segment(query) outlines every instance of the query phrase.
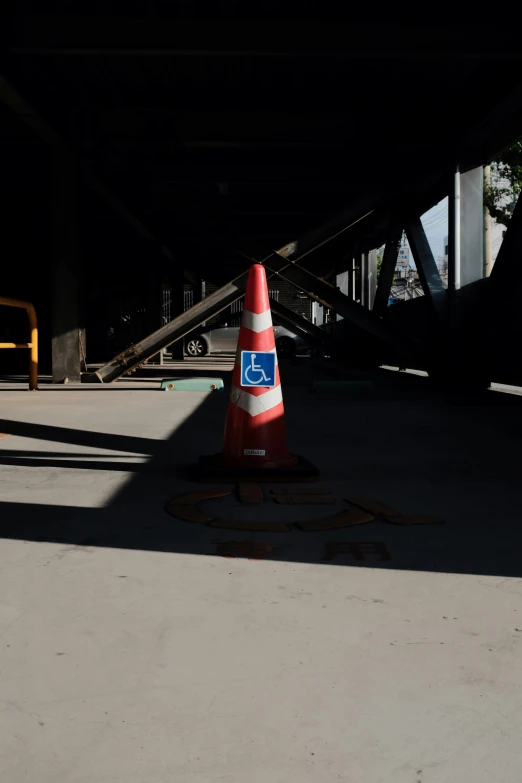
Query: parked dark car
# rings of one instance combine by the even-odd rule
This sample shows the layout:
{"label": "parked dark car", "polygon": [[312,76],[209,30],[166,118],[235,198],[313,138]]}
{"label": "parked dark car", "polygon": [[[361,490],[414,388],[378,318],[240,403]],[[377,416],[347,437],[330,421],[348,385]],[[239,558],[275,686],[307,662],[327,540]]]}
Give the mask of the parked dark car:
{"label": "parked dark car", "polygon": [[[237,346],[239,331],[239,327],[225,325],[214,328],[205,329],[197,332],[186,339],[185,344],[186,353],[190,356],[204,356],[208,354],[234,354]],[[282,326],[274,325],[274,332],[278,356],[294,356],[309,349],[309,345],[302,337],[298,336]]]}

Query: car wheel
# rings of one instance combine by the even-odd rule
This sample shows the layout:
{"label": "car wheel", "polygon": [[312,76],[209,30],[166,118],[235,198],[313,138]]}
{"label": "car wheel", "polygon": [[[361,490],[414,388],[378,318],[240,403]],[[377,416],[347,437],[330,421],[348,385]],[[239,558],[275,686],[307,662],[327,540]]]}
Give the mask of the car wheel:
{"label": "car wheel", "polygon": [[203,338],[199,337],[194,337],[189,340],[186,344],[186,351],[188,355],[194,357],[198,357],[205,356],[208,351],[208,347],[206,343]]}
{"label": "car wheel", "polygon": [[278,356],[289,357],[295,356],[296,352],[296,347],[294,341],[289,337],[282,336],[276,340],[276,347]]}

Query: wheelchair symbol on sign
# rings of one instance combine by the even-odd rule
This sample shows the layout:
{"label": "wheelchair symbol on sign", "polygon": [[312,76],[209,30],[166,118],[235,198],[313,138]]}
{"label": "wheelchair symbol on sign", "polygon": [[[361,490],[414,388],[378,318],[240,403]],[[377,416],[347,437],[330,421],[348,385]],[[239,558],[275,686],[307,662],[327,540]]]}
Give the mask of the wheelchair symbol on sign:
{"label": "wheelchair symbol on sign", "polygon": [[[251,357],[251,365],[245,368],[245,376],[248,382],[253,385],[257,385],[263,381],[265,382],[269,382],[265,372],[260,365],[256,365],[255,362],[256,354],[252,352]],[[261,377],[258,376],[255,380],[251,377],[249,377],[249,373],[259,373]]]}
{"label": "wheelchair symbol on sign", "polygon": [[260,352],[256,353],[252,352],[242,351],[241,356],[241,386],[274,386],[275,382],[275,354],[271,352]]}

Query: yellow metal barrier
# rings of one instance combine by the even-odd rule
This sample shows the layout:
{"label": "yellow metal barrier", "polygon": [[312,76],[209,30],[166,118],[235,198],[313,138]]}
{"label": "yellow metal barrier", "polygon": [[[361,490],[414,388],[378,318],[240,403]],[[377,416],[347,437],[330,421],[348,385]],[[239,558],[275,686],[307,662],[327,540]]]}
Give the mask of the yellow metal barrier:
{"label": "yellow metal barrier", "polygon": [[26,343],[0,343],[0,349],[14,349],[18,348],[30,350],[29,368],[29,390],[38,390],[38,333],[36,312],[34,307],[31,303],[9,298],[0,297],[0,305],[18,308],[26,310],[28,315],[30,334],[30,342]]}

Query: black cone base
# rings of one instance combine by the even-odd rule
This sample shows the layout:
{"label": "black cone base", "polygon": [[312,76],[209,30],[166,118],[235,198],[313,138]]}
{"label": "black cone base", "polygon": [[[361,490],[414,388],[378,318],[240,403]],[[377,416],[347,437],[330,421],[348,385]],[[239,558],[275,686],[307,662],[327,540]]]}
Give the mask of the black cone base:
{"label": "black cone base", "polygon": [[194,468],[194,479],[203,482],[223,483],[244,482],[271,483],[288,482],[312,482],[317,480],[319,473],[318,469],[302,456],[297,456],[297,465],[281,468],[256,468],[250,465],[243,467],[225,465],[220,462],[220,455],[200,456],[197,464]]}

